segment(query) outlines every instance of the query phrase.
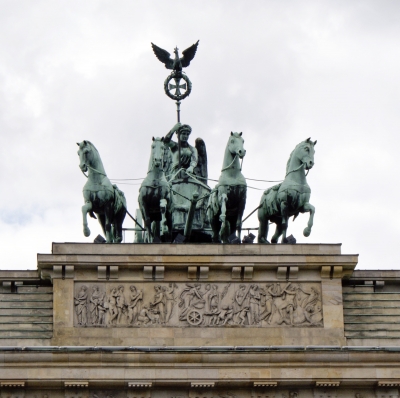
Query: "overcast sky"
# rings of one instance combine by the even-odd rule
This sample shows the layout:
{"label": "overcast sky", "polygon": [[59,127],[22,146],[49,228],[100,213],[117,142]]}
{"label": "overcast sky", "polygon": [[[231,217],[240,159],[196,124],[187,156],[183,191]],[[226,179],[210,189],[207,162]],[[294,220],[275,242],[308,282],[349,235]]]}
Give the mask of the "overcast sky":
{"label": "overcast sky", "polygon": [[[200,39],[198,51],[187,72],[193,84],[192,94],[182,102],[182,121],[192,126],[191,144],[200,136],[207,144],[209,178],[218,178],[229,131],[242,131],[247,152],[243,165],[243,174],[251,179],[282,180],[290,152],[301,141],[309,137],[316,141],[315,165],[307,177],[312,191],[310,202],[316,207],[313,231],[308,239],[301,235],[309,214],[300,216],[288,229],[300,243],[342,243],[342,253],[360,254],[358,269],[395,269],[399,266],[400,214],[399,198],[400,90],[400,1],[390,1],[305,1],[203,1],[116,1],[0,0],[0,219],[1,269],[36,269],[36,253],[50,253],[52,242],[91,242],[101,231],[95,220],[90,219],[91,237],[85,238],[82,232],[81,207],[83,203],[82,190],[86,178],[79,171],[76,141],[91,140],[100,152],[107,173],[110,178],[140,178],[146,175],[152,136],[164,136],[176,122],[175,103],[164,94],[163,83],[169,73],[153,54],[150,41],[171,52],[176,45],[183,50]],[[126,195],[129,210],[134,213],[137,207],[138,185],[119,185]],[[258,205],[263,190],[249,189],[245,216]],[[265,189],[273,184],[249,181],[250,186]],[[258,222],[254,216],[244,226],[257,228]],[[124,226],[134,227],[128,218]]]}

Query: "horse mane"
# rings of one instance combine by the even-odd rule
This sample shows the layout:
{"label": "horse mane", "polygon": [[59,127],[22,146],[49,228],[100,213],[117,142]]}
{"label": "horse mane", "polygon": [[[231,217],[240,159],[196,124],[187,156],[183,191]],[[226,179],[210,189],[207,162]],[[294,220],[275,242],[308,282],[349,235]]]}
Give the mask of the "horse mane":
{"label": "horse mane", "polygon": [[85,140],[86,144],[87,145],[88,145],[94,150],[96,158],[97,158],[96,161],[100,164],[104,171],[105,172],[104,168],[99,152],[92,142]]}
{"label": "horse mane", "polygon": [[[298,144],[296,146],[291,153],[287,162],[286,169],[286,175],[289,171],[289,166],[294,153],[301,145],[306,143],[307,141],[308,140],[303,140],[305,141],[302,141]],[[312,145],[314,145],[313,142],[309,141],[307,142],[311,144]]]}
{"label": "horse mane", "polygon": [[87,144],[89,144],[97,153],[99,156],[99,152],[92,142],[91,142],[87,140],[85,140]]}

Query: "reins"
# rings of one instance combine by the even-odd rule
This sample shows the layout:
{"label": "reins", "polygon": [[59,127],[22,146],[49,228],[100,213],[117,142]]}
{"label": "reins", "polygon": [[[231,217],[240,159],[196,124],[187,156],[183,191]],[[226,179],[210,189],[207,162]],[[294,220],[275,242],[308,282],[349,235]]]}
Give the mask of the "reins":
{"label": "reins", "polygon": [[[106,177],[108,176],[105,173],[101,172],[98,170],[86,164],[87,169],[88,168],[94,172],[96,172]],[[87,176],[85,173],[81,168],[81,171],[86,178],[88,178],[88,174]]]}
{"label": "reins", "polygon": [[235,161],[237,157],[237,154],[235,154],[235,156],[230,164],[221,170],[221,172],[226,170],[230,168],[233,164]]}
{"label": "reins", "polygon": [[[302,163],[299,167],[288,172],[285,176],[285,178],[291,173],[297,171],[303,167],[304,167],[304,163]],[[305,175],[306,176],[307,176],[310,170],[311,169],[308,169]]]}

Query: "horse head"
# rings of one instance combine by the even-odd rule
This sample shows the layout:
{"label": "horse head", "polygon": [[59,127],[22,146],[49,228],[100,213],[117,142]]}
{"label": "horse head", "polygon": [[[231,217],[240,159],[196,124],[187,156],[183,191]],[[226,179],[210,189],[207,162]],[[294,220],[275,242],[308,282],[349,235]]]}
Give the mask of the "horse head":
{"label": "horse head", "polygon": [[287,168],[288,173],[289,166],[292,160],[296,160],[298,164],[303,165],[306,170],[310,170],[314,165],[314,158],[315,150],[314,148],[317,142],[317,141],[312,142],[310,137],[297,145],[293,151],[288,161]]}
{"label": "horse head", "polygon": [[79,166],[82,172],[87,172],[88,170],[88,163],[89,165],[92,163],[92,159],[93,155],[91,150],[91,146],[89,141],[85,140],[77,144],[79,148],[77,152],[80,160],[80,162]]}
{"label": "horse head", "polygon": [[299,149],[299,151],[301,151],[298,155],[303,163],[306,170],[310,170],[313,167],[314,163],[314,158],[315,150],[314,148],[317,142],[317,141],[312,142],[310,137],[308,139],[303,142]]}
{"label": "horse head", "polygon": [[228,149],[230,153],[234,156],[238,156],[241,160],[245,155],[246,151],[243,146],[244,142],[243,138],[242,137],[242,132],[239,133],[235,132],[231,132],[231,136],[229,138],[228,145]]}
{"label": "horse head", "polygon": [[164,141],[164,137],[160,138],[154,138],[153,136],[152,140],[153,140],[151,147],[151,156],[150,161],[149,170],[153,169],[154,167],[158,169],[163,169],[164,155],[165,146]]}

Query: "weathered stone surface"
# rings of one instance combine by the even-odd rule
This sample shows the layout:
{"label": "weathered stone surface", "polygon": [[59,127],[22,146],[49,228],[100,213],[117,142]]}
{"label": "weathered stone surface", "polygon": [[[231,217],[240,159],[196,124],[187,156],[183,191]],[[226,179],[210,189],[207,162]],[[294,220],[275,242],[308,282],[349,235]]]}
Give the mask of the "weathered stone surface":
{"label": "weathered stone surface", "polygon": [[75,311],[74,326],[83,327],[251,327],[323,327],[321,287],[318,283],[309,283],[299,284],[291,282],[285,283],[221,283],[172,282],[163,284],[155,283],[124,284],[106,283],[76,283],[74,298]]}

